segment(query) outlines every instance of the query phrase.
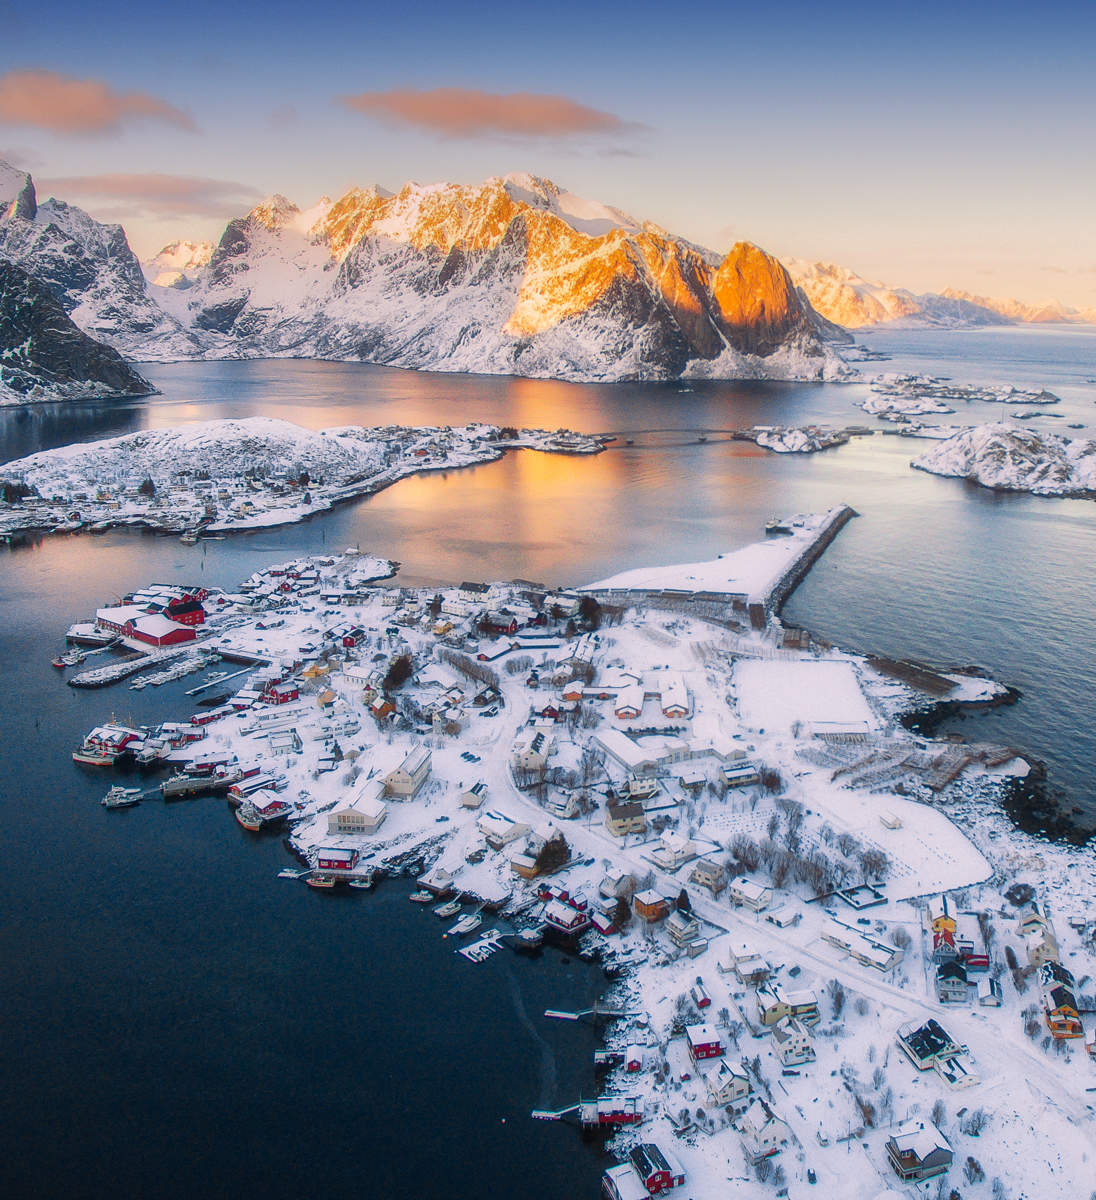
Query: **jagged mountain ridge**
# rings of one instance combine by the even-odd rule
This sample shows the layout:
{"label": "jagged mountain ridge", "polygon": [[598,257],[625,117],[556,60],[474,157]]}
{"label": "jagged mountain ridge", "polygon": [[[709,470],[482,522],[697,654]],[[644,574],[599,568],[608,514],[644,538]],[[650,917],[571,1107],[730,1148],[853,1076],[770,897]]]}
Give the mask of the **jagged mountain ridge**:
{"label": "jagged mountain ridge", "polygon": [[152,258],[141,262],[142,269],[147,281],[159,287],[173,287],[183,289],[191,285],[199,271],[207,265],[214,249],[212,242],[179,240],[166,245]]}
{"label": "jagged mountain ridge", "polygon": [[154,391],[150,384],[134,371],[116,350],[98,343],[79,329],[66,313],[55,295],[42,283],[11,262],[0,258],[0,403],[145,395]]}
{"label": "jagged mountain ridge", "polygon": [[[142,269],[120,225],[98,223],[80,208],[52,198],[38,204],[32,177],[0,162],[0,258],[13,262],[48,288],[77,325],[90,336],[133,358],[189,357],[201,353],[200,344],[150,295]],[[24,181],[17,195],[5,205],[4,200],[20,179]]]}
{"label": "jagged mountain ridge", "polygon": [[837,365],[822,343],[837,333],[810,310],[777,260],[744,242],[724,259],[620,212],[581,200],[534,176],[512,176],[472,186],[408,184],[395,195],[378,188],[354,189],[333,204],[325,200],[305,214],[279,195],[229,224],[205,271],[187,294],[185,323],[223,339],[215,353],[357,358],[404,367],[590,379],[667,378],[690,373],[816,377]]}
{"label": "jagged mountain ridge", "polygon": [[1077,310],[1060,304],[1030,305],[1014,300],[999,300],[950,288],[938,293],[917,293],[868,280],[846,267],[831,263],[789,259],[786,265],[793,280],[819,314],[844,328],[854,329],[886,324],[900,324],[911,327],[937,327],[958,328],[1019,323],[1096,323],[1096,309]]}

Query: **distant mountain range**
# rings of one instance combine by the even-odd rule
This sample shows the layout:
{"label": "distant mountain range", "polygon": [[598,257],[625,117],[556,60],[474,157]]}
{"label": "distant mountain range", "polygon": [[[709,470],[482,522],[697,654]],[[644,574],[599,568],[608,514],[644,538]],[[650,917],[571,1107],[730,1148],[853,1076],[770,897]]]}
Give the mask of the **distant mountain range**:
{"label": "distant mountain range", "polygon": [[1030,305],[1011,299],[995,299],[949,288],[940,293],[916,293],[867,280],[850,269],[833,264],[792,259],[785,264],[796,285],[818,313],[830,321],[850,330],[886,324],[913,327],[946,327],[959,328],[1020,323],[1096,323],[1096,308],[1078,310],[1058,304]]}
{"label": "distant mountain range", "polygon": [[379,187],[353,189],[334,202],[325,197],[305,211],[278,194],[228,224],[218,243],[175,241],[142,266],[119,225],[100,224],[80,209],[53,198],[39,204],[31,177],[0,162],[0,256],[40,283],[83,333],[133,359],[152,361],[203,358],[297,357],[357,360],[409,368],[559,378],[577,381],[694,378],[823,379],[850,375],[836,349],[852,329],[884,323],[961,326],[1028,320],[1085,320],[1096,316],[1055,308],[1035,310],[956,292],[922,295],[871,283],[833,264],[782,263],[748,241],[721,256],[603,204],[582,199],[537,176],[513,175],[473,185],[408,183],[396,194]]}

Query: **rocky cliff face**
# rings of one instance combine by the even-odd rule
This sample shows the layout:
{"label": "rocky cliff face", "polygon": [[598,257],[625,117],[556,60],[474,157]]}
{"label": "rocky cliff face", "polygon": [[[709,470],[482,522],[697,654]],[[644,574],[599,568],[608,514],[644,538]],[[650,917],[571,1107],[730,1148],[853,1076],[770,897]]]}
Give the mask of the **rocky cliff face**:
{"label": "rocky cliff face", "polygon": [[0,259],[0,402],[92,398],[150,394],[154,389],[123,360],[118,352],[91,339],[73,323],[54,294],[47,287],[11,262]]}
{"label": "rocky cliff face", "polygon": [[[52,198],[38,204],[30,177],[0,163],[0,258],[11,261],[45,284],[78,326],[98,341],[103,341],[131,357],[155,358],[186,357],[199,353],[202,347],[150,295],[145,277],[120,225],[101,225],[78,208]],[[25,183],[14,200],[5,205],[2,198],[12,190],[11,175],[20,174]]]}
{"label": "rocky cliff face", "polygon": [[535,176],[513,176],[474,186],[409,184],[396,194],[362,188],[303,213],[279,195],[230,225],[187,298],[187,323],[219,338],[214,354],[284,354],[354,358],[406,367],[587,379],[672,378],[705,364],[727,376],[818,377],[841,368],[826,343],[838,334],[805,303],[780,263],[756,247],[741,243],[724,259],[615,210],[582,200]]}

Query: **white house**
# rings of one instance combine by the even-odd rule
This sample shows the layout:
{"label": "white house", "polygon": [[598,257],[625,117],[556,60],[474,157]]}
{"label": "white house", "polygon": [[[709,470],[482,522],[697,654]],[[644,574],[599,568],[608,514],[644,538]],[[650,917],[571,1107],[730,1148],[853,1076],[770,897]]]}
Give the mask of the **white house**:
{"label": "white house", "polygon": [[368,792],[360,794],[347,804],[328,813],[328,835],[339,833],[373,833],[383,824],[388,808],[373,788],[372,793]]}
{"label": "white house", "polygon": [[748,1155],[755,1160],[777,1154],[790,1141],[790,1131],[786,1123],[778,1117],[763,1099],[757,1097],[738,1120],[737,1127],[743,1139]]}
{"label": "white house", "polygon": [[772,903],[773,890],[770,886],[758,884],[744,875],[731,880],[729,886],[729,897],[732,904],[748,908],[754,912],[761,912]]}
{"label": "white house", "polygon": [[471,809],[477,809],[481,807],[488,795],[488,785],[482,781],[478,781],[469,788],[461,793],[460,801],[463,807]]}
{"label": "white house", "polygon": [[387,774],[384,778],[385,790],[388,795],[411,799],[416,795],[430,775],[431,767],[431,752],[426,746],[419,746],[408,754],[399,767]]}
{"label": "white house", "polygon": [[661,868],[669,873],[675,871],[696,857],[695,844],[675,830],[666,830],[661,836],[658,844],[649,857]]}
{"label": "white house", "polygon": [[529,834],[530,830],[529,826],[495,810],[487,810],[476,820],[476,826],[492,848],[498,850],[514,841]]}
{"label": "white house", "polygon": [[718,1059],[718,1065],[704,1077],[706,1086],[713,1103],[721,1105],[734,1105],[743,1102],[750,1094],[752,1090],[751,1081],[744,1071],[734,1065],[725,1057]]}
{"label": "white house", "polygon": [[774,1024],[772,1032],[773,1048],[784,1067],[790,1067],[802,1063],[813,1062],[816,1057],[812,1037],[806,1026],[794,1017],[786,1017]]}

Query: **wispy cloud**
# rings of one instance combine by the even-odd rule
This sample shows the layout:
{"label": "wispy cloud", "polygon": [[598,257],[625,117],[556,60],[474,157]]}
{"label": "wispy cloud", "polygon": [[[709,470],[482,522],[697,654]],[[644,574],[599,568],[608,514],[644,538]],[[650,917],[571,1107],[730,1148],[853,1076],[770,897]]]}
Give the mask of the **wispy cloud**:
{"label": "wispy cloud", "polygon": [[190,116],[165,100],[144,92],[118,92],[103,80],[79,79],[48,70],[29,69],[12,71],[0,76],[0,123],[28,126],[63,134],[97,134],[115,132],[128,122],[135,120],[150,120],[165,123],[187,131],[197,129]]}
{"label": "wispy cloud", "polygon": [[616,134],[639,128],[616,115],[590,107],[563,96],[520,92],[503,94],[463,88],[440,88],[430,90],[398,89],[341,96],[338,101],[347,108],[394,124],[422,129],[445,137],[464,138],[499,136],[511,138],[542,138]]}
{"label": "wispy cloud", "polygon": [[57,177],[40,180],[39,192],[51,192],[65,198],[75,197],[115,202],[108,210],[99,209],[100,215],[118,219],[146,216],[225,216],[244,206],[250,206],[263,195],[251,186],[232,181],[166,174],[120,174]]}

